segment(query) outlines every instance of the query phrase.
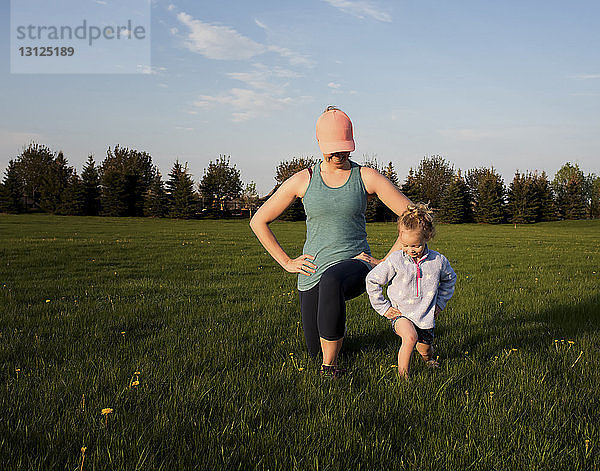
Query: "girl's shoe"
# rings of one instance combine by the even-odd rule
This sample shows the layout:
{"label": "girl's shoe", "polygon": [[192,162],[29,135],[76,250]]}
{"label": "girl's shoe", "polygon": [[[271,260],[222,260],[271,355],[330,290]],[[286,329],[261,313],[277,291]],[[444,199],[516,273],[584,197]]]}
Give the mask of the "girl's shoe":
{"label": "girl's shoe", "polygon": [[335,365],[321,365],[319,372],[320,376],[322,377],[334,379],[340,378],[342,376],[346,373],[346,370]]}

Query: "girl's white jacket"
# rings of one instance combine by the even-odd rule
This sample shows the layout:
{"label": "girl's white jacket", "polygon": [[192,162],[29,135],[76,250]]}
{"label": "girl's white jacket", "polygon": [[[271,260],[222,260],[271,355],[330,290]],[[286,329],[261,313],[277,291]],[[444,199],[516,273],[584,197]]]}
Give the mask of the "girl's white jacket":
{"label": "girl's white jacket", "polygon": [[[435,323],[434,314],[436,304],[442,310],[453,294],[457,277],[447,258],[443,255],[426,247],[424,253],[417,261],[401,250],[395,251],[384,261],[380,263],[370,271],[366,278],[366,289],[372,306],[380,315],[384,315],[387,310],[392,306],[401,311],[403,315],[421,329],[433,328]],[[383,288],[388,282],[387,294],[388,300],[384,297]]]}

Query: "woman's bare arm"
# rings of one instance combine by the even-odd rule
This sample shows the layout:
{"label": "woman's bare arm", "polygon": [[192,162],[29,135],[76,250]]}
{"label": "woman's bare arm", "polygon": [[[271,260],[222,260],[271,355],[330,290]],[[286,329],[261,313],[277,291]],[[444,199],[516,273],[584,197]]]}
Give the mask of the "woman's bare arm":
{"label": "woman's bare arm", "polygon": [[[394,184],[383,175],[376,170],[368,167],[361,167],[361,176],[367,193],[372,194],[376,194],[383,203],[398,216],[404,212],[406,208],[411,202]],[[401,243],[398,237],[391,248],[382,260],[384,260],[393,252],[401,249]]]}
{"label": "woman's bare arm", "polygon": [[298,197],[303,197],[309,182],[310,176],[308,170],[304,170],[295,174],[283,183],[277,190],[258,210],[252,218],[250,222],[250,227],[270,255],[287,271],[291,273],[301,273],[305,275],[309,275],[315,272],[316,266],[309,261],[315,257],[305,254],[295,259],[290,258],[280,245],[275,236],[269,227],[269,224],[283,213],[294,201]]}

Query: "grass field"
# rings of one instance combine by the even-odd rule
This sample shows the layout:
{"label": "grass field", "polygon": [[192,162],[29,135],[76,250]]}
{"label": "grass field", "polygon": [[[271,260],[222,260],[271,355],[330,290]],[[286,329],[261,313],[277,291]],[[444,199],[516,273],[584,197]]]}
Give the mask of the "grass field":
{"label": "grass field", "polygon": [[[372,310],[365,295],[348,303],[348,333],[341,360],[350,373],[336,382],[320,378],[304,351],[294,276],[285,273],[262,249],[244,221],[199,221],[58,217],[42,215],[4,216],[0,216],[0,461],[2,469],[80,469],[85,446],[83,469],[425,469],[561,469],[588,470],[600,468],[600,371],[595,363],[600,349],[600,221],[557,222],[527,226],[441,225],[431,246],[447,255],[459,277],[454,297],[438,322],[435,341],[442,368],[430,372],[413,357],[411,382],[399,381],[393,367],[399,342],[386,322]],[[304,223],[274,223],[273,229],[290,256],[302,253]],[[367,232],[375,256],[383,256],[394,239],[394,224],[370,224]]]}

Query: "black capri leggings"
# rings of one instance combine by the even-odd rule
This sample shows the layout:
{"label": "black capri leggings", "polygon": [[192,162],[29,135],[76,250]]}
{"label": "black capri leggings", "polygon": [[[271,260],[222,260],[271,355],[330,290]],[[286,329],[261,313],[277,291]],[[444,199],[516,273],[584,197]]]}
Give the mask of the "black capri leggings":
{"label": "black capri leggings", "polygon": [[327,269],[321,276],[319,283],[307,291],[300,291],[300,304],[304,334],[308,352],[313,358],[321,351],[320,338],[331,341],[338,340],[344,337],[345,330],[346,312],[345,301],[354,298],[365,292],[365,278],[369,271],[367,265],[360,260],[350,259],[338,263]]}

